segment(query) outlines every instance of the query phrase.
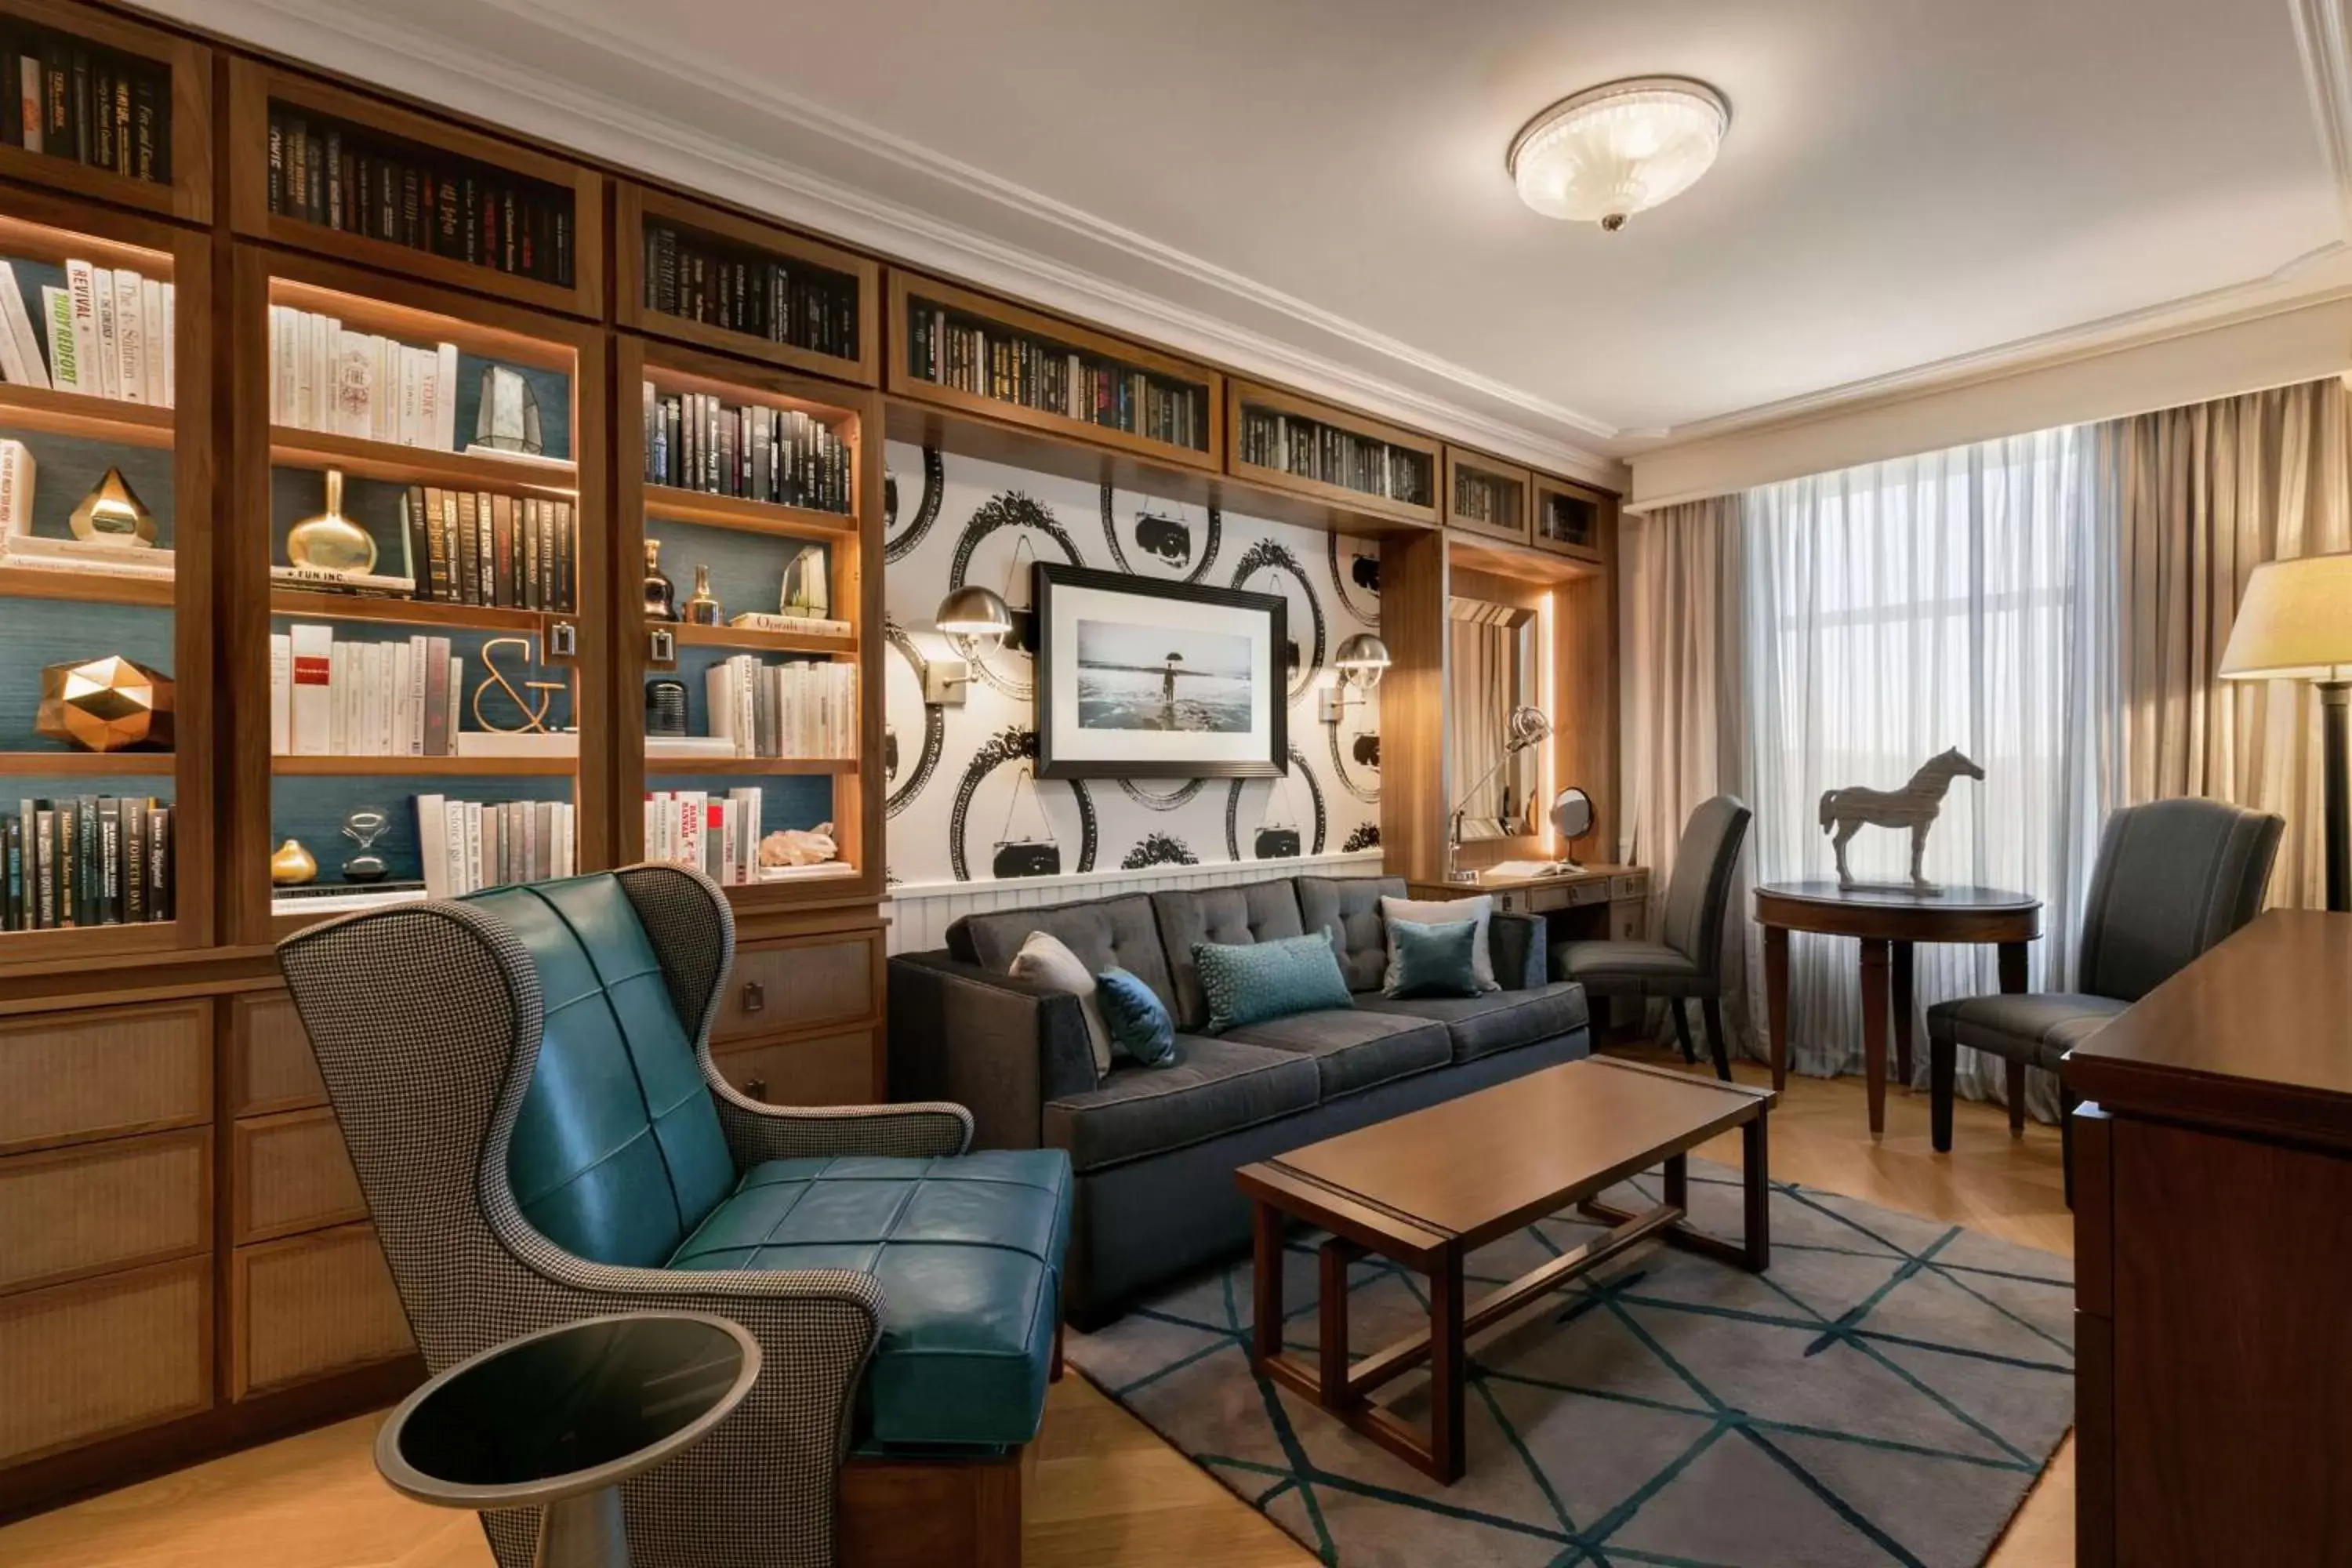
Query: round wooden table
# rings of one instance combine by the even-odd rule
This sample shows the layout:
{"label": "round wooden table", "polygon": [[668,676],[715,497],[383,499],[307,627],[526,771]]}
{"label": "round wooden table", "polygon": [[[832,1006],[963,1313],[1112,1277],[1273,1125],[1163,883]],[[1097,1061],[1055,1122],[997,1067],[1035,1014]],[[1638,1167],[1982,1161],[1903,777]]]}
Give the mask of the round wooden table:
{"label": "round wooden table", "polygon": [[[1874,1139],[1883,1134],[1891,983],[1896,1073],[1907,1088],[1912,1074],[1913,950],[1915,942],[1998,943],[2000,991],[2018,994],[2027,987],[2027,943],[2041,934],[2041,901],[2032,895],[1990,888],[1955,885],[1927,891],[1901,885],[1845,886],[1827,879],[1759,885],[1754,891],[1755,920],[1763,928],[1770,1058],[1775,1089],[1786,1089],[1789,933],[1795,931],[1859,938],[1862,1013],[1870,1131]],[[1950,1147],[1951,1055],[1941,1052],[1930,1061],[1937,1080],[1932,1116],[1933,1143],[1939,1152]]]}

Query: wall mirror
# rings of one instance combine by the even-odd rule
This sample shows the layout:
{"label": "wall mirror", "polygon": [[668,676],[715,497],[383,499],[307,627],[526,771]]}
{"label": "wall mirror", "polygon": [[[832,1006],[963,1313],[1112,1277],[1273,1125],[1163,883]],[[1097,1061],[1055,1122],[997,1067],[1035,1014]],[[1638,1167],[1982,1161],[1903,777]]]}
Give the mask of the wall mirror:
{"label": "wall mirror", "polygon": [[1539,805],[1543,747],[1529,747],[1506,759],[1507,724],[1513,708],[1539,702],[1536,610],[1454,595],[1449,598],[1449,689],[1447,705],[1452,789],[1462,807],[1461,837],[1465,841],[1527,836],[1540,830],[1529,813]]}

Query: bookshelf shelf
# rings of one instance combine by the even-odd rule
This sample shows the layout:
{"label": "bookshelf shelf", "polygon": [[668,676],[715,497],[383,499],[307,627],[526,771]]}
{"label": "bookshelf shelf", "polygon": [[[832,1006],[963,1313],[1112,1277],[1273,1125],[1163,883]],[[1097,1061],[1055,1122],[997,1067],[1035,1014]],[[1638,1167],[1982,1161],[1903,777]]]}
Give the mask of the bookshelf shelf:
{"label": "bookshelf shelf", "polygon": [[1444,522],[1447,528],[1510,542],[1525,543],[1529,540],[1532,474],[1525,468],[1449,445],[1444,447]]}
{"label": "bookshelf shelf", "polygon": [[[145,107],[166,121],[162,153],[168,163],[168,179],[147,179],[21,146],[0,145],[0,176],[37,183],[68,194],[199,224],[210,222],[213,214],[212,52],[202,45],[108,14],[52,0],[0,0],[0,16],[131,57],[157,69],[163,83]],[[17,83],[12,75],[7,84],[12,113],[17,97]],[[134,95],[131,112],[142,108]]]}
{"label": "bookshelf shelf", "polygon": [[647,482],[644,487],[647,517],[792,538],[817,540],[857,533],[860,523],[856,517],[742,498],[709,494]]}
{"label": "bookshelf shelf", "polygon": [[269,431],[269,460],[272,466],[321,469],[334,467],[349,475],[393,482],[526,492],[567,500],[575,495],[579,470],[575,464],[440,450],[274,425]]}
{"label": "bookshelf shelf", "polygon": [[[621,328],[873,387],[878,380],[880,266],[874,261],[739,214],[624,180],[615,184],[615,312]],[[720,310],[714,305],[709,322],[686,312],[660,308],[659,300],[677,301],[692,285],[675,276],[680,245],[709,258],[740,261],[749,268],[748,283],[770,278],[769,265],[781,266],[788,277],[807,276],[820,286],[845,290],[848,298],[850,352],[839,354],[718,323]],[[666,256],[674,274],[666,286],[659,270]]]}
{"label": "bookshelf shelf", "polygon": [[[1257,486],[1325,502],[1377,520],[1434,528],[1440,524],[1441,443],[1333,405],[1236,378],[1226,383],[1228,441],[1226,472]],[[1331,471],[1327,437],[1368,460],[1379,462],[1394,480],[1389,491],[1311,477],[1318,466]],[[1282,466],[1276,447],[1288,440],[1296,467]],[[1255,455],[1266,448],[1265,461]]]}
{"label": "bookshelf shelf", "polygon": [[272,589],[269,606],[273,616],[362,621],[417,626],[448,627],[540,637],[551,619],[571,618],[546,612],[462,605],[437,601],[279,588]]}
{"label": "bookshelf shelf", "polygon": [[654,757],[646,759],[646,773],[701,775],[814,775],[849,776],[859,772],[856,759]]}
{"label": "bookshelf shelf", "polygon": [[668,629],[680,647],[698,646],[748,651],[768,651],[782,653],[813,653],[847,656],[856,654],[859,641],[855,634],[845,637],[730,626],[648,621],[647,629]]}
{"label": "bookshelf shelf", "polygon": [[1537,549],[1595,564],[1605,564],[1606,555],[1602,542],[1605,521],[1612,515],[1614,502],[1603,492],[1538,474],[1533,480],[1534,505],[1530,542]]}
{"label": "bookshelf shelf", "polygon": [[[888,275],[893,342],[887,384],[890,393],[939,406],[1191,468],[1217,472],[1224,463],[1225,426],[1218,415],[1228,384],[1220,373],[1144,346],[893,267]],[[1115,377],[1139,377],[1161,393],[1189,398],[1192,407],[1182,416],[1191,441],[1162,439],[1150,434],[1140,406],[1130,420],[1111,422],[1076,416],[1057,407],[1034,405],[1034,374],[1028,377],[1034,397],[999,396],[953,384],[956,350],[941,343],[936,374],[926,346],[940,339],[941,325],[979,329],[991,353],[1001,344],[1031,345],[1065,367],[1074,355],[1084,371],[1105,372]],[[960,367],[977,388],[1020,385],[1020,365],[982,361]],[[915,331],[919,313],[929,319],[921,333]]]}
{"label": "bookshelf shelf", "polygon": [[521,777],[562,778],[572,776],[580,768],[578,756],[457,756],[277,754],[271,760],[273,772],[284,777]]}
{"label": "bookshelf shelf", "polygon": [[0,776],[110,776],[170,775],[176,770],[173,753],[151,752],[107,753],[61,751],[52,752],[30,751],[0,752]]}
{"label": "bookshelf shelf", "polygon": [[169,609],[175,604],[176,586],[173,579],[90,572],[0,566],[0,598],[22,598],[121,605]]}
{"label": "bookshelf shelf", "polygon": [[168,450],[175,444],[175,410],[71,392],[0,384],[0,427],[30,429],[131,447]]}

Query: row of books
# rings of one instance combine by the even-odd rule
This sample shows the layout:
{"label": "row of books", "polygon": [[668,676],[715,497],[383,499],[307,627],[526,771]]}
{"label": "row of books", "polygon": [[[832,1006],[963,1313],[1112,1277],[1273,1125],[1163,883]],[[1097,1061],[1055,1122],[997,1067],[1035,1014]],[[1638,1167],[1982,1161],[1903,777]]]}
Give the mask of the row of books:
{"label": "row of books", "polygon": [[1432,458],[1426,454],[1313,420],[1255,408],[1244,408],[1240,459],[1312,480],[1423,507],[1432,502]]}
{"label": "row of books", "polygon": [[575,806],[562,801],[467,802],[433,794],[415,797],[420,858],[428,897],[447,899],[481,889],[571,876],[576,872]]}
{"label": "row of books", "polygon": [[855,510],[855,479],[848,447],[824,423],[801,411],[729,404],[712,394],[664,394],[648,381],[642,387],[646,481],[671,487],[845,514]]}
{"label": "row of books", "polygon": [[270,415],[271,424],[444,451],[457,450],[456,426],[458,350],[446,342],[426,349],[377,334],[346,331],[337,317],[285,305],[270,306]]}
{"label": "row of books", "polygon": [[415,486],[403,495],[402,516],[414,598],[486,606],[568,612],[576,608],[577,542],[574,512],[571,501]]}
{"label": "row of books", "polygon": [[828,355],[853,359],[858,354],[856,280],[845,275],[770,256],[740,250],[696,233],[647,222],[644,237],[645,308],[662,313]]}
{"label": "row of books", "polygon": [[[171,283],[146,278],[129,268],[104,268],[80,259],[67,259],[60,271],[17,259],[0,269],[0,379],[13,384],[47,388],[150,405],[171,406],[174,401],[174,288]],[[28,305],[38,290],[38,327]],[[57,285],[39,281],[44,277],[61,277]]]}
{"label": "row of books", "polygon": [[854,663],[799,661],[765,665],[754,655],[739,654],[710,666],[705,676],[711,738],[732,740],[736,756],[827,760],[851,758],[858,754],[857,669]]}
{"label": "row of books", "polygon": [[0,86],[16,93],[16,111],[0,115],[0,142],[155,184],[169,182],[171,71],[163,63],[110,48],[11,17],[0,32]]}
{"label": "row of books", "polygon": [[757,786],[732,789],[721,799],[700,791],[649,792],[644,805],[644,837],[646,858],[695,867],[723,885],[745,884],[760,880],[758,849],[762,832],[763,792]]}
{"label": "row of books", "polygon": [[404,641],[336,640],[331,626],[299,623],[269,638],[271,750],[274,755],[456,756],[464,700],[463,666],[446,636],[412,636]]}
{"label": "row of books", "polygon": [[910,374],[941,385],[1196,450],[1207,449],[1205,389],[1165,379],[919,304],[909,310],[908,350]]}
{"label": "row of books", "polygon": [[1518,486],[1505,479],[1457,467],[1454,477],[1453,511],[1456,516],[1473,521],[1502,527],[1515,527],[1520,520]]}
{"label": "row of books", "polygon": [[146,798],[86,795],[20,800],[18,812],[0,820],[0,876],[5,876],[5,896],[0,896],[0,929],[15,931],[162,921],[173,919],[174,807]]}
{"label": "row of books", "polygon": [[574,192],[486,165],[448,158],[384,134],[335,121],[309,119],[273,100],[268,112],[268,211],[437,256],[568,288],[574,279]]}

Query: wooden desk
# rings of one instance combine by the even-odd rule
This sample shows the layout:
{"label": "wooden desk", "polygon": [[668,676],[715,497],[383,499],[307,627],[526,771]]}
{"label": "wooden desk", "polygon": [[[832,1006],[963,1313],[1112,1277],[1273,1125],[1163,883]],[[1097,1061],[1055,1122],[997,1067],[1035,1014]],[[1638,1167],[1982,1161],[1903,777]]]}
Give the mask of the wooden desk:
{"label": "wooden desk", "polygon": [[[1646,868],[1587,862],[1577,871],[1542,878],[1485,879],[1475,884],[1414,880],[1407,885],[1410,898],[1436,900],[1493,895],[1497,912],[1544,916],[1548,923],[1548,943],[1578,940],[1641,940],[1645,932],[1651,874]],[[1596,1005],[1594,1025],[1627,1026],[1638,1019],[1643,1001],[1636,996],[1608,999],[1605,1013]]]}
{"label": "wooden desk", "polygon": [[[1754,891],[1755,920],[1763,927],[1770,1057],[1775,1089],[1785,1089],[1787,1069],[1788,940],[1790,930],[1860,938],[1861,1000],[1869,1128],[1874,1140],[1883,1135],[1891,987],[1896,1074],[1907,1089],[1912,1073],[1913,949],[1915,942],[1999,943],[2000,988],[2005,993],[2026,990],[2027,943],[2040,934],[2040,902],[2031,895],[1974,886],[1951,886],[1927,892],[1906,887],[1843,886],[1832,880],[1759,885]],[[1952,1057],[1947,1052],[1932,1062],[1944,1091],[1936,1096],[1930,1137],[1937,1152],[1949,1151]],[[2022,1066],[2011,1074],[2011,1105],[2022,1105]]]}
{"label": "wooden desk", "polygon": [[2343,1563],[2352,1552],[2352,914],[2273,910],[2210,951],[2072,1051],[2062,1068],[2069,1088],[2087,1100],[2075,1112],[2078,1562],[2091,1568],[2233,1563]]}

